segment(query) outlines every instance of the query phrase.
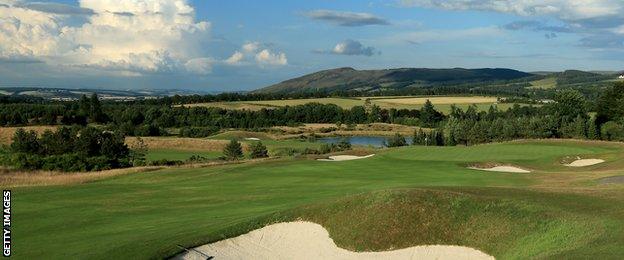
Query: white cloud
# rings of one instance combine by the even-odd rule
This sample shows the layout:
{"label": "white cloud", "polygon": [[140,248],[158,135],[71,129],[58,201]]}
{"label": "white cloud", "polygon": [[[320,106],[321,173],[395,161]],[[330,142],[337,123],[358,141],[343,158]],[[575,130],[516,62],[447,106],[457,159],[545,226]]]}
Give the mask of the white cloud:
{"label": "white cloud", "polygon": [[260,43],[258,42],[250,42],[252,43],[247,43],[242,46],[242,50],[249,53],[254,52],[256,52],[260,47]]}
{"label": "white cloud", "polygon": [[224,61],[228,64],[230,64],[232,65],[240,63],[244,58],[244,54],[242,52],[238,51],[237,50],[234,54]]}
{"label": "white cloud", "polygon": [[269,50],[268,49],[264,49],[255,55],[255,60],[261,65],[286,65],[287,63],[287,59],[285,54],[283,53],[273,53]]}
{"label": "white cloud", "polygon": [[417,6],[438,8],[450,10],[478,10],[511,13],[524,16],[543,15],[554,15],[564,20],[576,20],[607,16],[620,14],[624,8],[624,3],[620,0],[399,0],[400,4],[404,6]]}
{"label": "white cloud", "polygon": [[366,56],[372,56],[376,54],[382,54],[378,51],[376,51],[374,47],[366,46],[359,42],[355,40],[347,39],[335,45],[335,47],[331,50],[317,50],[313,51],[314,53],[325,54],[350,55],[351,56],[359,55]]}
{"label": "white cloud", "polygon": [[259,66],[264,66],[268,65],[279,66],[287,65],[288,61],[285,53],[271,50],[268,45],[257,42],[250,42],[243,45],[240,50],[236,51],[227,59],[223,61],[225,63],[229,65],[247,65],[253,62]]}
{"label": "white cloud", "polygon": [[70,25],[65,21],[71,17],[65,14],[66,9],[59,10],[60,6],[53,6],[54,12],[49,12],[50,7],[37,7],[43,11],[29,9],[27,5],[17,1],[4,1],[4,6],[0,6],[0,58],[26,58],[44,60],[47,64],[77,67],[93,67],[102,69],[151,73],[170,72],[176,71],[204,74],[210,72],[209,59],[202,50],[201,44],[209,38],[210,23],[204,21],[194,22],[194,9],[184,0],[79,0],[81,10],[92,10],[93,14],[89,16],[84,24]]}

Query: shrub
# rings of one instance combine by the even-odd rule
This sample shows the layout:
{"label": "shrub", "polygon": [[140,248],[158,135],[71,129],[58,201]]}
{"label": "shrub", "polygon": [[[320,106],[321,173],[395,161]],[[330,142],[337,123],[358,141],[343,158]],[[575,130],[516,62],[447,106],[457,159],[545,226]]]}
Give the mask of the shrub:
{"label": "shrub", "polygon": [[176,166],[184,164],[184,162],[179,160],[173,160],[162,159],[158,160],[155,160],[150,162],[149,164],[153,166]]}
{"label": "shrub", "polygon": [[250,149],[250,157],[254,159],[257,158],[264,158],[268,157],[268,151],[266,146],[261,142],[255,142],[251,144]]}

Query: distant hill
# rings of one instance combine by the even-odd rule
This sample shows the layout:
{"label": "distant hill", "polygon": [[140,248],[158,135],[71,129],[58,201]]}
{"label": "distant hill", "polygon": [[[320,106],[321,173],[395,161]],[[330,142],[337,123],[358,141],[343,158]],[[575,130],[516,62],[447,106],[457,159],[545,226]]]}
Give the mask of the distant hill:
{"label": "distant hill", "polygon": [[19,87],[10,87],[6,88],[0,88],[0,96],[10,96],[33,97],[54,100],[76,100],[85,95],[89,96],[95,92],[101,100],[117,100],[122,101],[148,99],[166,96],[200,94],[207,94],[202,92],[181,90],[118,90],[96,89],[76,89],[54,88]]}
{"label": "distant hill", "polygon": [[356,70],[352,68],[339,68],[321,71],[285,81],[271,86],[254,91],[257,93],[288,93],[322,91],[345,91],[349,90],[370,91],[389,89],[397,89],[411,87],[427,87],[439,85],[462,84],[481,82],[490,82],[514,80],[534,76],[532,74],[510,69],[495,68],[473,69],[454,68],[449,69],[405,68],[397,69],[375,70]]}

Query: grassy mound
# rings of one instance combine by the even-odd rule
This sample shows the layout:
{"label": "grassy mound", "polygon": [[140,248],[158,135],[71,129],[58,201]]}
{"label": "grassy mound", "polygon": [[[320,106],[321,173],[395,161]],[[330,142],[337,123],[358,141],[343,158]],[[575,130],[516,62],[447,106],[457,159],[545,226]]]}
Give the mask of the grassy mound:
{"label": "grassy mound", "polygon": [[565,208],[553,207],[552,202],[560,206],[562,199],[554,194],[508,189],[494,189],[450,190],[449,189],[387,191],[361,195],[339,200],[333,203],[307,207],[296,210],[293,215],[323,225],[330,233],[335,242],[341,247],[356,251],[380,251],[404,248],[417,245],[458,245],[476,248],[494,256],[498,259],[515,259],[542,258],[563,259],[594,256],[601,258],[612,258],[623,253],[624,249],[618,249],[617,241],[612,241],[597,246],[597,241],[607,241],[615,235],[621,235],[608,228],[617,220],[617,216],[598,218],[580,211],[585,200],[579,197],[580,201],[566,206]]}

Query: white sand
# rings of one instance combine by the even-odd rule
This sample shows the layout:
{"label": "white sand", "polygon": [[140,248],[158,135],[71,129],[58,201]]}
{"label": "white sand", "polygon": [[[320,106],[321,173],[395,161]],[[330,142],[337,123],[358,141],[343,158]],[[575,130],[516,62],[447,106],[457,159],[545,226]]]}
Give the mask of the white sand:
{"label": "white sand", "polygon": [[469,169],[480,170],[485,171],[500,172],[519,173],[530,173],[531,171],[512,166],[498,166],[490,168],[485,168],[469,167]]}
{"label": "white sand", "polygon": [[[201,246],[194,249],[218,259],[321,259],[359,260],[364,259],[450,259],[494,259],[494,258],[478,250],[466,247],[454,246],[418,246],[398,250],[381,252],[366,252],[358,253],[339,248],[329,236],[328,231],[316,223],[298,221],[293,222],[274,224],[237,237]],[[195,252],[185,252],[175,257],[175,259],[204,259],[207,257]]]}
{"label": "white sand", "polygon": [[362,156],[346,155],[342,155],[330,156],[329,159],[316,159],[319,161],[345,161],[362,159],[369,158],[375,155],[376,154],[372,154],[370,155]]}
{"label": "white sand", "polygon": [[245,140],[254,141],[260,141],[260,139],[258,138],[245,138]]}
{"label": "white sand", "polygon": [[606,160],[598,159],[580,159],[568,164],[564,165],[566,166],[573,167],[582,167],[594,165],[602,163],[606,162],[604,161]]}

